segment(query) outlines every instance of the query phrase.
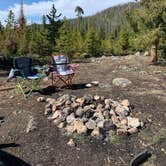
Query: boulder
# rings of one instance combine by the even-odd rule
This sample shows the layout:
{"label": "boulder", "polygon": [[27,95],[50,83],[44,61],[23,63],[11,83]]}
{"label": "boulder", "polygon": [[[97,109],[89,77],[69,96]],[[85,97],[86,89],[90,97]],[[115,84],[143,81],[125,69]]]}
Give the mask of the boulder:
{"label": "boulder", "polygon": [[115,78],[115,80],[114,78],[112,82],[113,84],[113,85],[122,87],[123,88],[124,88],[132,84],[133,83],[129,80],[125,78]]}

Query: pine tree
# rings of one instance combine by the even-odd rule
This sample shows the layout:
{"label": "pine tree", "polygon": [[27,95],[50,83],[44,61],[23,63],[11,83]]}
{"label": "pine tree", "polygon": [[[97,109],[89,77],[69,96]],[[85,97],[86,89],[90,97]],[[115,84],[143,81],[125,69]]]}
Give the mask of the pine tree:
{"label": "pine tree", "polygon": [[66,18],[64,18],[62,27],[60,28],[59,35],[60,35],[59,39],[57,39],[56,51],[62,53],[64,53],[70,56],[72,55],[72,45],[71,34],[69,28],[68,22]]}
{"label": "pine tree", "polygon": [[11,56],[16,53],[17,49],[16,36],[15,30],[16,24],[14,17],[14,12],[13,14],[12,10],[10,10],[8,16],[7,20],[6,21],[6,26],[4,30],[3,37],[3,42],[4,40],[2,47],[2,51],[3,55],[7,56],[7,57]]}
{"label": "pine tree", "polygon": [[100,41],[101,41],[98,33],[95,33],[93,29],[92,28],[88,28],[90,29],[87,31],[85,42],[85,48],[87,49],[85,49],[87,53],[91,56],[98,56],[100,52],[100,45],[101,45]]}
{"label": "pine tree", "polygon": [[61,16],[61,12],[59,15],[56,15],[57,11],[55,8],[55,6],[53,5],[51,10],[49,14],[48,13],[47,17],[49,21],[48,30],[49,34],[48,39],[50,42],[51,47],[51,51],[53,51],[55,47],[56,43],[56,39],[58,39],[59,35],[59,28],[60,28],[62,24],[60,20],[56,20]]}

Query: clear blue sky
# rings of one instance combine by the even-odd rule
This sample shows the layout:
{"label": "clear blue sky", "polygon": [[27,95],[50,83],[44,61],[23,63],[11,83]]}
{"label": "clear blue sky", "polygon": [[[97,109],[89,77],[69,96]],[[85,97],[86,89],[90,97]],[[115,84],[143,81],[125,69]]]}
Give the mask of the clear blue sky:
{"label": "clear blue sky", "polygon": [[[75,7],[77,6],[81,6],[83,9],[85,13],[85,16],[92,15],[102,10],[118,4],[122,4],[133,1],[135,0],[23,0],[24,6],[24,13],[26,18],[29,23],[36,22],[40,22],[43,14],[48,14],[52,6],[53,3],[58,13],[62,13],[62,15],[67,17],[68,18],[74,18],[76,15],[74,11]],[[9,10],[11,10],[14,12],[16,20],[18,17],[18,15],[20,7],[20,1],[22,0],[0,0],[0,20],[3,24],[4,22],[4,21],[7,17]]]}

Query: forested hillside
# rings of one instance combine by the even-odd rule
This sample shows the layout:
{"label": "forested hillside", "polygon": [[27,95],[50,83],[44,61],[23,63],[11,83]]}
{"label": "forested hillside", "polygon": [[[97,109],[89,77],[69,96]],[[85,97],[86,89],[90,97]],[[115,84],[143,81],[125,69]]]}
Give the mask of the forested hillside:
{"label": "forested hillside", "polygon": [[159,56],[166,58],[166,1],[164,0],[141,0],[140,2],[130,3],[109,8],[93,16],[84,17],[84,10],[79,6],[76,7],[75,11],[77,18],[72,20],[60,19],[61,14],[57,11],[55,6],[53,5],[47,15],[44,15],[40,25],[38,24],[27,25],[26,18],[24,14],[23,4],[20,5],[20,13],[19,18],[17,21],[13,12],[10,10],[6,21],[6,25],[4,27],[0,22],[0,54],[6,58],[12,58],[10,57],[25,55],[41,57],[47,57],[54,53],[65,53],[74,58],[84,58],[93,56],[112,55],[124,55],[136,52],[137,51],[148,51],[152,56],[152,61],[156,62]]}
{"label": "forested hillside", "polygon": [[78,28],[79,32],[80,31],[86,32],[87,31],[89,27],[93,27],[94,30],[98,32],[101,32],[102,37],[104,38],[111,34],[112,38],[116,38],[121,29],[125,26],[126,22],[126,13],[131,14],[131,11],[136,9],[139,8],[139,4],[137,3],[127,3],[129,4],[120,5],[106,9],[92,16],[86,17],[82,17],[80,25],[78,19],[69,20],[69,23],[72,28],[73,29]]}

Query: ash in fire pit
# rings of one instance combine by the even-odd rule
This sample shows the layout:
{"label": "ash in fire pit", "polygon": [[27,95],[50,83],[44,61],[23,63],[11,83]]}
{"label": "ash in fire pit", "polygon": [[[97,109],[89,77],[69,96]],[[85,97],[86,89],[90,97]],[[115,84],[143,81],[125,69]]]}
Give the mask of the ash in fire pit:
{"label": "ash in fire pit", "polygon": [[45,115],[47,115],[49,119],[53,120],[53,121],[57,127],[65,130],[69,134],[77,133],[80,134],[90,135],[97,138],[104,138],[108,136],[110,132],[119,135],[125,135],[137,133],[140,128],[143,127],[143,123],[138,118],[132,117],[132,112],[130,104],[128,100],[119,101],[115,101],[109,98],[106,98],[103,96],[94,95],[96,96],[86,95],[82,97],[78,97],[71,95],[65,94],[67,95],[61,95],[58,99],[50,98],[45,99],[41,97],[37,99],[38,102],[42,102],[44,101],[48,103],[45,106]]}

